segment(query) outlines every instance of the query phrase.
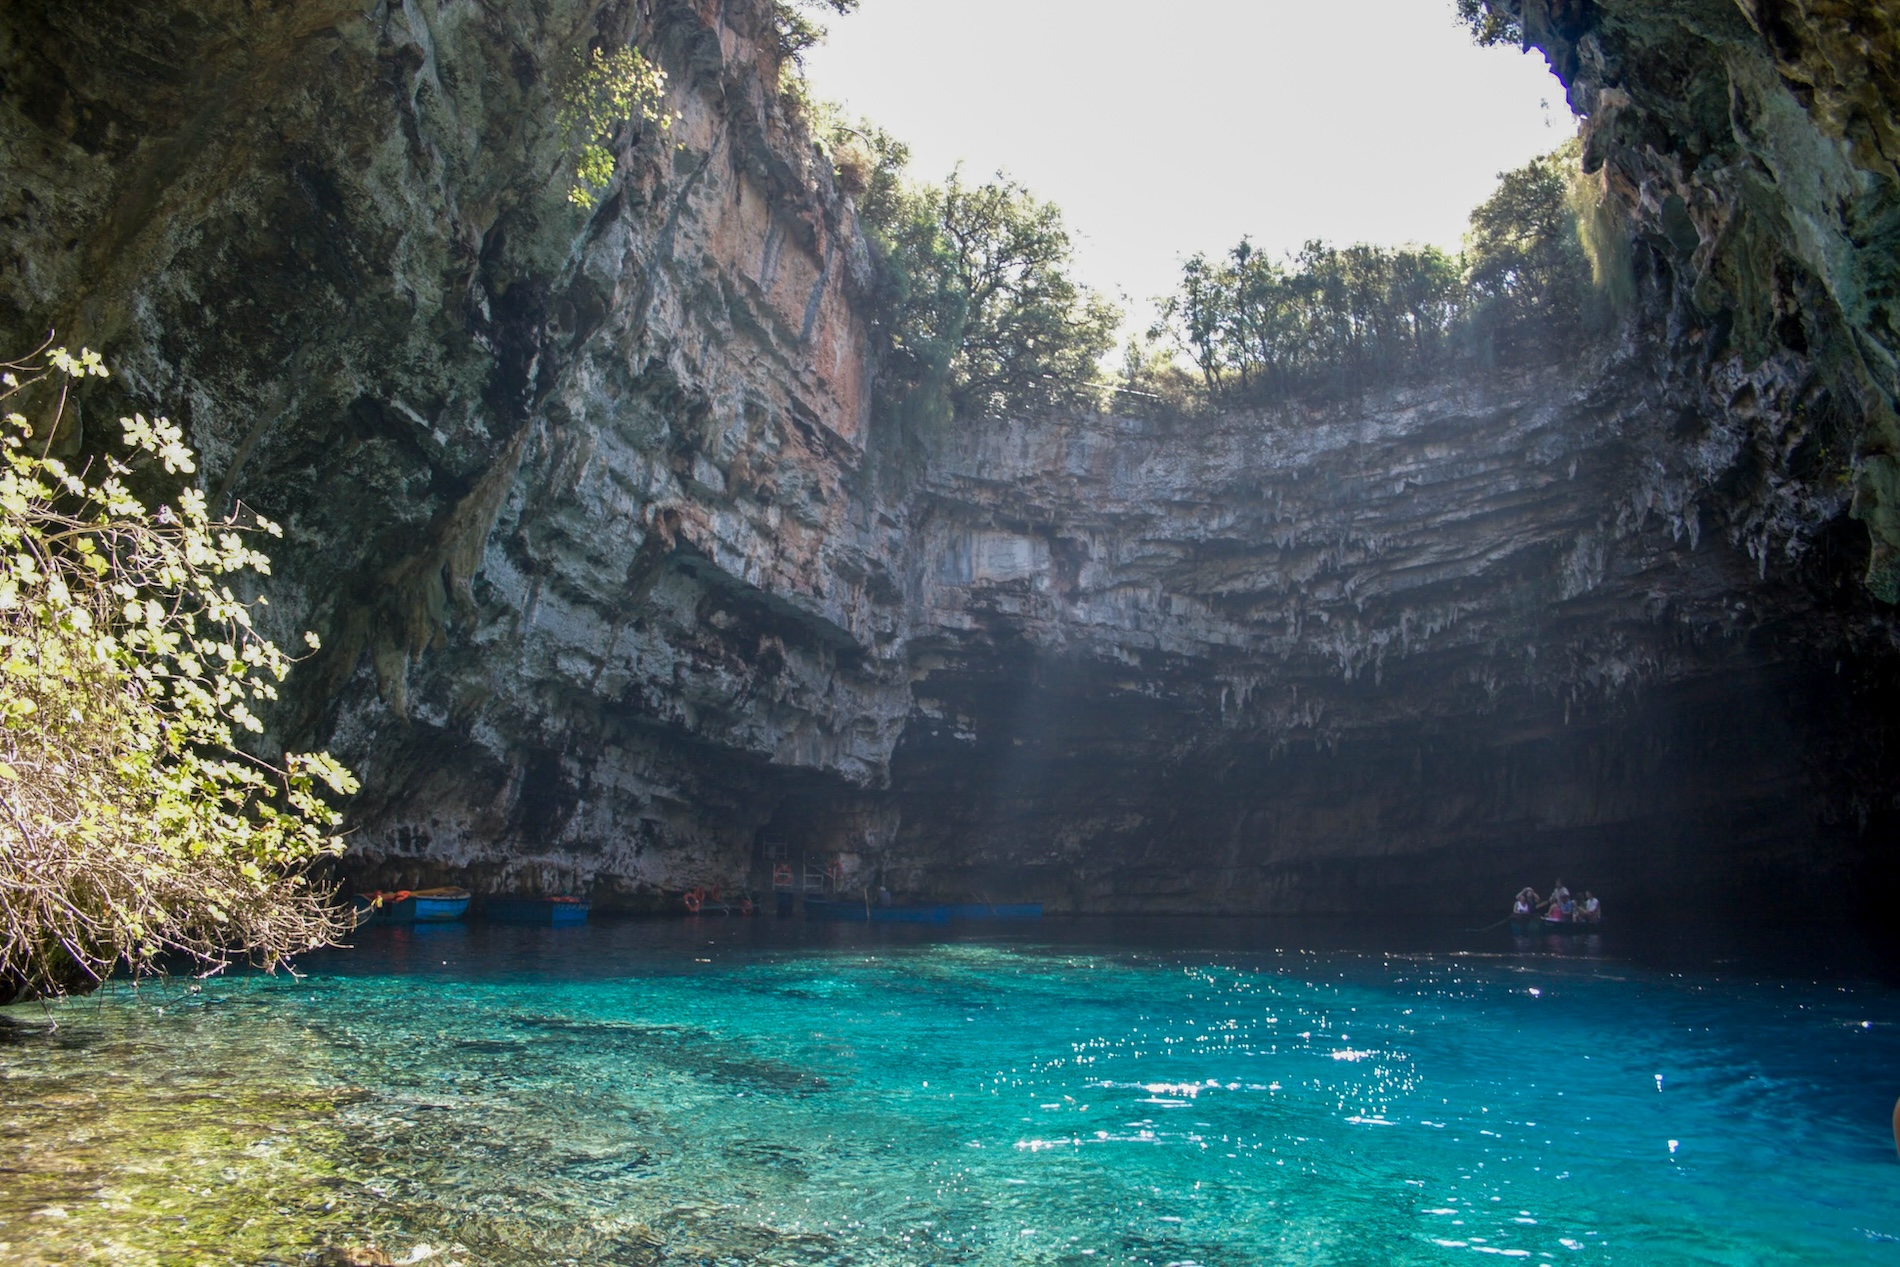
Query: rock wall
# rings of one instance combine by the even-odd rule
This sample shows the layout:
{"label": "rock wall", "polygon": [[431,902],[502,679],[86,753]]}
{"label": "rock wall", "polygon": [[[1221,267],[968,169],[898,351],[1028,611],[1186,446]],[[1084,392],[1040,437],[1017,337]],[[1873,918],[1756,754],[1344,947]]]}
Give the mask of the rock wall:
{"label": "rock wall", "polygon": [[[1745,473],[1691,445],[1677,462],[1687,497],[1717,506],[1764,552],[1831,517],[1838,487],[1852,488],[1854,513],[1871,535],[1866,583],[1887,604],[1900,597],[1900,208],[1900,10],[1873,0],[1486,0],[1519,20],[1526,43],[1544,51],[1583,123],[1585,167],[1601,173],[1617,241],[1627,238],[1675,283],[1670,340],[1684,375],[1701,380],[1709,399],[1704,411],[1723,420],[1719,444],[1747,455]],[[1779,391],[1762,391],[1763,371],[1772,369]]]}
{"label": "rock wall", "polygon": [[[1894,635],[1884,593],[1877,304],[1818,303],[1876,270],[1880,244],[1829,255],[1792,213],[1719,217],[1704,162],[1664,190],[1665,151],[1612,140],[1609,114],[1634,127],[1640,95],[1592,114],[1592,149],[1634,227],[1632,321],[1621,343],[1558,365],[1222,418],[1013,418],[920,437],[875,414],[871,262],[846,198],[781,96],[770,6],[761,0],[316,2],[280,8],[201,0],[137,9],[84,0],[0,11],[0,338],[29,347],[45,327],[105,350],[119,374],[81,402],[66,448],[97,444],[122,408],[169,403],[203,453],[206,489],[287,521],[271,599],[282,632],[315,626],[326,650],[298,673],[279,737],[329,746],[363,774],[350,863],[363,881],[587,890],[603,905],[660,908],[691,884],[762,885],[780,856],[922,896],[1038,896],[1063,909],[1325,910],[1483,905],[1558,866],[1631,906],[1763,884],[1791,903],[1883,867],[1894,807]],[[574,209],[551,97],[579,47],[635,41],[670,73],[674,127],[622,130],[617,185],[593,212]],[[1872,198],[1847,106],[1803,119]],[[1835,271],[1777,272],[1811,246]]]}
{"label": "rock wall", "polygon": [[[855,784],[875,782],[906,710],[890,520],[873,513],[860,488],[869,420],[867,333],[852,301],[870,266],[850,210],[778,94],[776,40],[767,3],[319,4],[270,11],[211,0],[130,12],[112,3],[11,6],[0,23],[5,68],[6,256],[0,303],[10,344],[30,347],[45,326],[110,352],[120,393],[81,401],[81,417],[111,419],[125,401],[170,402],[204,457],[208,488],[284,518],[289,534],[271,591],[284,631],[314,624],[327,650],[302,671],[286,739],[331,744],[364,774],[357,854],[469,866],[649,886],[691,882],[750,844],[747,821],[760,772],[776,767]],[[672,74],[671,129],[622,130],[616,188],[591,215],[567,204],[572,164],[553,122],[552,93],[583,47],[635,40]]]}
{"label": "rock wall", "polygon": [[1610,359],[1285,412],[1166,423],[1118,419],[1046,421],[960,437],[944,456],[918,533],[926,544],[920,591],[932,633],[917,663],[916,705],[892,769],[904,826],[891,852],[911,888],[1036,888],[1083,909],[1339,909],[1448,903],[1481,907],[1507,875],[1586,874],[1626,902],[1666,906],[1685,892],[1764,891],[1798,905],[1870,862],[1869,817],[1890,811],[1891,621],[1853,582],[1859,555],[1812,539],[1797,562],[1764,559],[1675,501],[1671,457],[1684,414],[1665,382],[1658,346],[1635,332]]}

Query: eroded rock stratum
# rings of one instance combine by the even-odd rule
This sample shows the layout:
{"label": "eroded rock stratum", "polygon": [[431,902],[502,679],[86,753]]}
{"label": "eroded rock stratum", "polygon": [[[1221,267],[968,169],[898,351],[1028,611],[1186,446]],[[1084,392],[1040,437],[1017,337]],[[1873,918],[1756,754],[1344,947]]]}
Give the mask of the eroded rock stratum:
{"label": "eroded rock stratum", "polygon": [[[0,12],[0,326],[13,347],[49,327],[105,350],[119,372],[58,443],[81,451],[124,406],[166,403],[205,455],[204,486],[286,520],[271,610],[325,638],[276,723],[283,738],[328,745],[363,773],[351,865],[384,881],[460,877],[479,887],[573,887],[633,907],[697,883],[762,884],[773,848],[912,894],[1036,897],[1074,910],[1325,910],[1469,905],[1559,869],[1632,905],[1703,901],[1736,888],[1800,903],[1889,867],[1895,804],[1893,558],[1892,40],[1874,5],[1601,4],[1526,6],[1525,27],[1564,74],[1625,237],[1636,299],[1622,340],[1564,363],[1225,417],[1020,417],[909,435],[876,411],[872,265],[849,201],[782,102],[769,12],[753,0],[525,4],[185,1],[134,7],[83,0]],[[588,40],[639,41],[671,75],[676,125],[622,134],[617,190],[590,213],[571,207],[549,88]]]}

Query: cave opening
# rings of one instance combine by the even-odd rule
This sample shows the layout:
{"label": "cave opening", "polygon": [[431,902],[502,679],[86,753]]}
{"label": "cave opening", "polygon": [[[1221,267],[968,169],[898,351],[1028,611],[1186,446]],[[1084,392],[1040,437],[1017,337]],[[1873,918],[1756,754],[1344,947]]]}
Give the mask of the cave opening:
{"label": "cave opening", "polygon": [[[1874,1262],[1896,1239],[1888,1115],[1900,1050],[1900,821],[1900,177],[1899,38],[1881,6],[1728,0],[959,0],[544,0],[523,4],[12,0],[0,13],[0,347],[7,403],[0,610],[0,1267],[98,1260],[452,1264],[1444,1262],[1473,1252],[1538,1261]],[[87,504],[178,538],[214,583],[167,607],[165,580],[111,588],[77,473],[127,484]],[[199,684],[231,729],[149,726]]]}

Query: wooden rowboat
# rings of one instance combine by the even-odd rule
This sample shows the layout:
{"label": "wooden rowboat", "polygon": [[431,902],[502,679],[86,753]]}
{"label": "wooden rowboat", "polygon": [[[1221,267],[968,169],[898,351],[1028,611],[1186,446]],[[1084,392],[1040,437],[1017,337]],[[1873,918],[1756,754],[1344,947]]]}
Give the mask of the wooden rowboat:
{"label": "wooden rowboat", "polygon": [[588,900],[572,896],[558,895],[541,897],[495,896],[487,898],[484,909],[486,918],[493,922],[518,923],[557,926],[574,926],[586,923],[590,907]]}
{"label": "wooden rowboat", "polygon": [[1531,935],[1536,933],[1567,934],[1585,934],[1602,932],[1603,921],[1552,920],[1540,916],[1512,917],[1510,924],[1511,931],[1517,935]]}
{"label": "wooden rowboat", "polygon": [[358,895],[355,904],[358,926],[371,920],[389,923],[414,923],[449,922],[462,919],[472,898],[468,890],[456,887],[438,887],[420,890],[379,891]]}

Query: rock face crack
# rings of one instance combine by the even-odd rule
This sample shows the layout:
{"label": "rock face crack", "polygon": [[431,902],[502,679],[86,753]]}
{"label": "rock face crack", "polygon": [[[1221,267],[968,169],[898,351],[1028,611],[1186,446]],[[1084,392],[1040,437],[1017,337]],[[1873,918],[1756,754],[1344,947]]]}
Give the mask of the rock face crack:
{"label": "rock face crack", "polygon": [[[350,866],[385,888],[455,878],[486,890],[582,888],[603,906],[666,910],[684,887],[765,887],[778,860],[842,866],[848,881],[926,898],[1041,899],[1056,909],[1253,912],[1471,907],[1562,870],[1633,908],[1738,892],[1800,906],[1843,886],[1878,892],[1896,801],[1890,511],[1894,181],[1888,28],[1849,38],[1832,8],[1703,0],[1524,6],[1520,16],[1589,117],[1588,154],[1630,236],[1631,314],[1619,341],[1559,363],[1205,417],[1072,415],[962,423],[925,445],[872,414],[871,260],[849,200],[783,100],[765,0],[387,6],[263,14],[237,0],[172,0],[155,10],[73,0],[1,11],[0,335],[25,348],[47,324],[106,351],[119,375],[79,403],[84,419],[175,401],[214,487],[287,522],[271,604],[283,636],[316,627],[327,656],[294,676],[277,734],[329,746],[363,774]],[[672,130],[621,137],[616,182],[590,216],[567,205],[549,82],[579,39],[638,40],[672,76]]]}

